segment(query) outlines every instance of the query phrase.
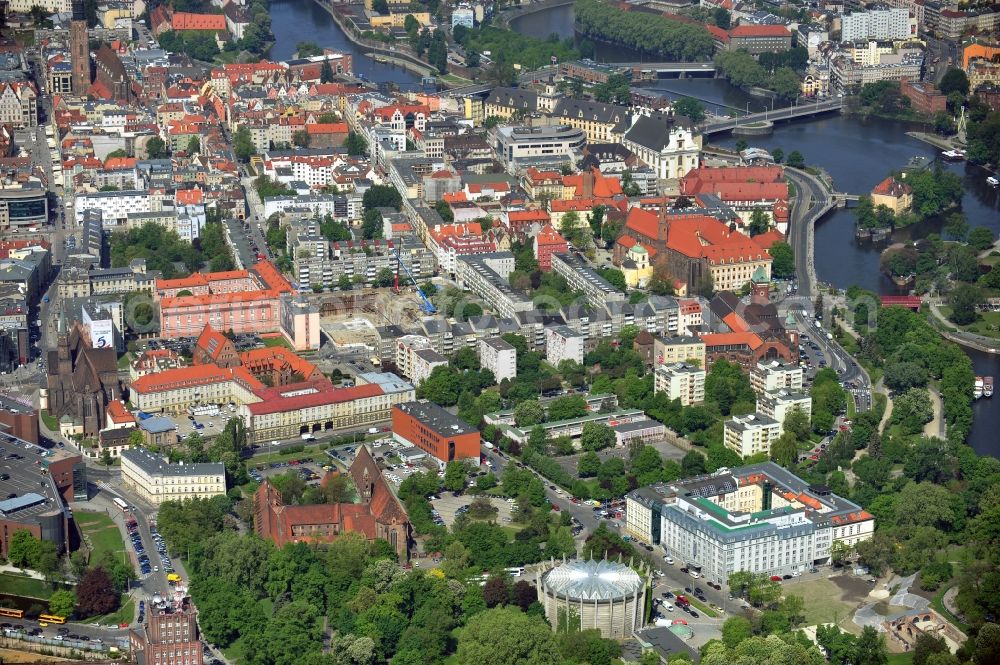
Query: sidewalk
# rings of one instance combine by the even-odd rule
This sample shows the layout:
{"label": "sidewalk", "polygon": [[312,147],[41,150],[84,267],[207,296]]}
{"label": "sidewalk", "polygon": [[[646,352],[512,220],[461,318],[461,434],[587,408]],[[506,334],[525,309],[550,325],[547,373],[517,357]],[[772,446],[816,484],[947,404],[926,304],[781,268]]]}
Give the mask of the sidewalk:
{"label": "sidewalk", "polygon": [[9,573],[16,576],[26,577],[42,581],[46,580],[44,575],[36,571],[29,569],[22,569],[15,566],[5,564],[0,566],[0,573]]}

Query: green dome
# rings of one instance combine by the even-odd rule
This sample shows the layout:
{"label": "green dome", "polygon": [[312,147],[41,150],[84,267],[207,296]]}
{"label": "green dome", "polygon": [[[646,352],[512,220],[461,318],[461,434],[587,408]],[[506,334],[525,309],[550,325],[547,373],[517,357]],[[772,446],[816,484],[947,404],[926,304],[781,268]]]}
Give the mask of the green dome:
{"label": "green dome", "polygon": [[759,266],[754,272],[752,276],[751,281],[755,283],[766,283],[770,281],[765,270],[763,266]]}

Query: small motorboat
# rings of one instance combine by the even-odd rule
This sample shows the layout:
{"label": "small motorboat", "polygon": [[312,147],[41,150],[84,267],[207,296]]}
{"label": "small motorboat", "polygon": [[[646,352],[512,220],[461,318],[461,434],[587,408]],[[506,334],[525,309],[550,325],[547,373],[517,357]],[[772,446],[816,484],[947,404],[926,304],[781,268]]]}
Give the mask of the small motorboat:
{"label": "small motorboat", "polygon": [[990,185],[994,187],[1000,186],[1000,179],[994,176],[988,176],[985,181]]}

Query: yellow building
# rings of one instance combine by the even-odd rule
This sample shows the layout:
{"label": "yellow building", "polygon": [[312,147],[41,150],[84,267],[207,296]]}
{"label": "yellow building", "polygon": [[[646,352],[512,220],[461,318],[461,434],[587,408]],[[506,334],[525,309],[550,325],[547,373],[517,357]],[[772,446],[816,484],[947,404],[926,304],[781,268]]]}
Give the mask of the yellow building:
{"label": "yellow building", "polygon": [[631,288],[644,288],[649,282],[653,274],[653,268],[650,262],[648,252],[642,245],[637,243],[629,249],[621,264],[620,268],[624,274],[627,285]]}
{"label": "yellow building", "polygon": [[872,204],[877,207],[881,205],[887,207],[896,215],[909,211],[912,206],[913,200],[912,187],[890,176],[878,184],[871,192]]}
{"label": "yellow building", "polygon": [[688,336],[678,336],[666,338],[658,337],[654,339],[654,364],[659,365],[679,363],[696,364],[701,367],[705,368],[706,350],[705,343],[699,338]]}
{"label": "yellow building", "polygon": [[150,505],[157,506],[166,501],[180,501],[197,498],[209,498],[226,494],[225,465],[220,463],[169,464],[163,459],[143,449],[122,450],[121,458],[122,483]]}
{"label": "yellow building", "polygon": [[405,13],[390,13],[386,15],[373,14],[369,16],[369,21],[371,26],[376,29],[383,28],[403,28],[405,22],[406,16],[413,16],[416,21],[423,27],[430,26],[430,16],[429,12],[409,12]]}

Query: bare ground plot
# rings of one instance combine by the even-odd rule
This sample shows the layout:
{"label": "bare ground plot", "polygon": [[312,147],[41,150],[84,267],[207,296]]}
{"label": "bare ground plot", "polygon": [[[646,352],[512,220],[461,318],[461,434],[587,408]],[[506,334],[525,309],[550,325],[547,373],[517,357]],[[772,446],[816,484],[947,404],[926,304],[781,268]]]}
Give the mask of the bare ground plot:
{"label": "bare ground plot", "polygon": [[823,623],[836,623],[843,628],[850,626],[854,610],[866,600],[871,587],[862,579],[846,576],[838,576],[830,578],[823,578],[787,585],[786,593],[801,596],[804,601],[805,626]]}

